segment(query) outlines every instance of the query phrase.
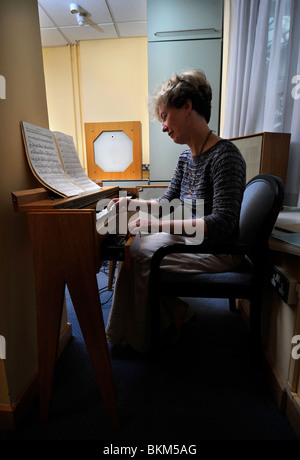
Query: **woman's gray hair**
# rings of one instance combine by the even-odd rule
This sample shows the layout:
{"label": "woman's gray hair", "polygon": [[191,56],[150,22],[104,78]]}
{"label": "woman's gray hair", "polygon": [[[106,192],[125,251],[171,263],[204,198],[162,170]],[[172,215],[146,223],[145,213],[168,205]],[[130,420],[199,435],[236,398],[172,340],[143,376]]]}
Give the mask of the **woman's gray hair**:
{"label": "woman's gray hair", "polygon": [[183,107],[186,101],[191,100],[192,104],[192,108],[205,118],[206,122],[209,123],[211,115],[211,108],[212,92],[210,84],[202,71],[198,70],[188,70],[179,75],[175,74],[154,92],[151,98],[151,107],[153,116],[158,120],[161,121],[159,113],[159,107],[172,107],[179,108]]}

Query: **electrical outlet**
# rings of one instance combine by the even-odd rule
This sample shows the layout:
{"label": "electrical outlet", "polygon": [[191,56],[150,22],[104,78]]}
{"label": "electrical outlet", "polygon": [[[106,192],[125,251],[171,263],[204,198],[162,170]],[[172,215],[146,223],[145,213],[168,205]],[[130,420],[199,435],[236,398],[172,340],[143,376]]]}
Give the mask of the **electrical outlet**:
{"label": "electrical outlet", "polygon": [[282,268],[278,266],[273,266],[272,269],[271,283],[280,296],[284,301],[286,303],[292,305],[296,304],[298,300],[297,287],[297,281],[293,278]]}

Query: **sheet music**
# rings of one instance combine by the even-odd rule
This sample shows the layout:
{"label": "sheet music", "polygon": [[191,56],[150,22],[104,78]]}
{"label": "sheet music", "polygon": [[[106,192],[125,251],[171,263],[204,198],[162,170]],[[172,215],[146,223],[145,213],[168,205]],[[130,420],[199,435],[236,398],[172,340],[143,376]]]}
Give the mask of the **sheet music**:
{"label": "sheet music", "polygon": [[26,152],[32,169],[37,178],[54,191],[67,197],[83,194],[84,190],[71,182],[66,175],[63,170],[59,155],[53,134],[50,130],[25,122],[22,122],[23,132],[25,139]]}
{"label": "sheet music", "polygon": [[85,190],[87,192],[93,192],[102,189],[91,180],[87,176],[83,169],[76,150],[72,136],[67,135],[63,133],[55,131],[54,133],[65,170],[70,179]]}

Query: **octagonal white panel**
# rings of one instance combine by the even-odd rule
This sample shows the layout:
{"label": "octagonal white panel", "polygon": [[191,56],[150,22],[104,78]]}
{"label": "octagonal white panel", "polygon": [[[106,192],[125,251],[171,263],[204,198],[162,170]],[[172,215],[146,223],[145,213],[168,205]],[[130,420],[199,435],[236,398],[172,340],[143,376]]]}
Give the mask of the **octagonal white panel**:
{"label": "octagonal white panel", "polygon": [[133,161],[133,144],[131,139],[122,131],[105,131],[100,134],[94,142],[94,153],[95,163],[105,172],[124,172]]}

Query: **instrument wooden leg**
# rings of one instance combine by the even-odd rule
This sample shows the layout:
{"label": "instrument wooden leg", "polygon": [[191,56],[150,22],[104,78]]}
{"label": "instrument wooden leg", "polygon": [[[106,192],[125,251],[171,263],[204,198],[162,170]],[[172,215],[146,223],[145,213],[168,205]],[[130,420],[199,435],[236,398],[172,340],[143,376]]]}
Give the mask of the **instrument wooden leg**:
{"label": "instrument wooden leg", "polygon": [[[80,285],[74,280],[68,280],[67,283],[74,307],[91,361],[95,374],[103,399],[106,408],[112,425],[116,431],[119,431],[119,418],[113,382],[113,378],[109,353],[106,338],[100,300],[97,294],[97,281],[95,276],[94,279],[80,279]],[[84,286],[91,285],[93,282],[95,289],[84,289]]]}
{"label": "instrument wooden leg", "polygon": [[67,284],[99,386],[107,411],[114,429],[119,431],[119,418],[109,353],[107,344],[96,275],[96,265],[94,231],[95,222],[93,214],[85,213],[40,213],[28,213],[28,221],[31,235],[36,281],[38,343],[40,390],[41,418],[44,423],[48,418],[61,317],[65,284]]}
{"label": "instrument wooden leg", "polygon": [[[41,421],[44,425],[48,421],[53,382],[54,371],[57,354],[63,303],[64,298],[65,286],[63,278],[58,274],[51,274],[48,266],[47,272],[44,270],[37,273],[36,278],[37,329],[38,343],[38,357],[39,379],[40,415]],[[48,287],[46,296],[43,288],[46,284]]]}

